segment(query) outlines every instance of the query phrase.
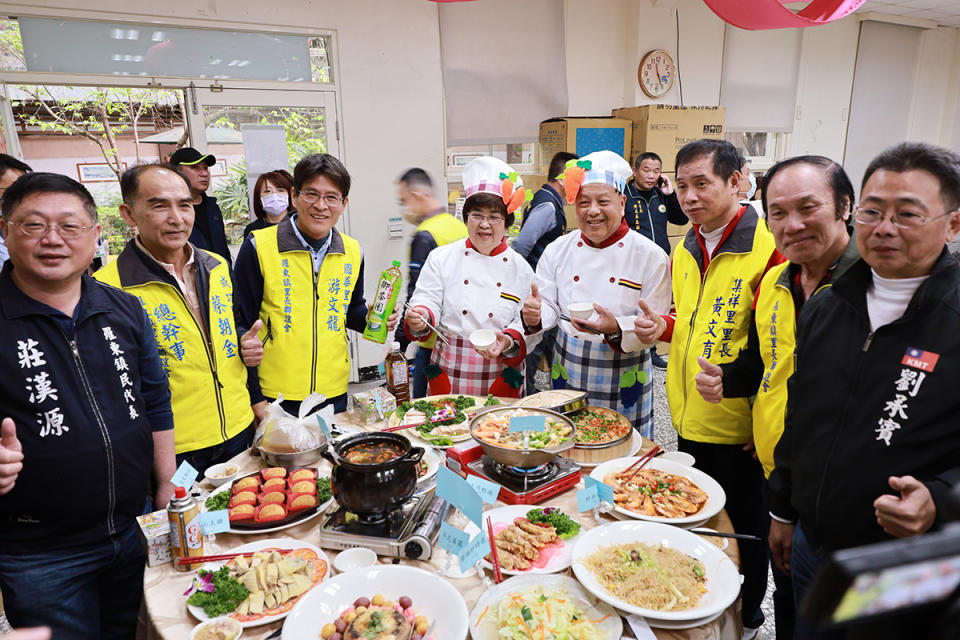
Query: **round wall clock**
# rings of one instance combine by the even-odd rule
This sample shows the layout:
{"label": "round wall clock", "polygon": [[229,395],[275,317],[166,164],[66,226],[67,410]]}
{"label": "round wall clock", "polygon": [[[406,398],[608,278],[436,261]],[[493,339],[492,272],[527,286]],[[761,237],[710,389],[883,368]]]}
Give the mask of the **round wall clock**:
{"label": "round wall clock", "polygon": [[646,53],[641,60],[638,70],[638,81],[643,92],[651,98],[659,98],[666,94],[672,87],[676,73],[674,62],[669,53],[665,50],[657,49]]}

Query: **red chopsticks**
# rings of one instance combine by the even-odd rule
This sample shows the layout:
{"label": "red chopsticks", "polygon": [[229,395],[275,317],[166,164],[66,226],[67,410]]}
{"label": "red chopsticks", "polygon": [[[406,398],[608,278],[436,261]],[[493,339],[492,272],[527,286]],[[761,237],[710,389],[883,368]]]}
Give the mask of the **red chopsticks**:
{"label": "red chopsticks", "polygon": [[[187,557],[180,558],[177,562],[178,566],[185,566],[195,564],[210,562],[230,560],[242,556],[253,556],[254,552],[248,552],[244,553],[233,553],[214,555]],[[269,551],[276,551],[282,554],[292,553],[293,549],[272,549]]]}
{"label": "red chopsticks", "polygon": [[503,579],[500,564],[498,558],[497,548],[495,542],[495,536],[493,530],[491,517],[488,516],[487,523],[491,552],[491,556],[494,573],[495,583],[500,584]]}
{"label": "red chopsticks", "polygon": [[638,465],[631,475],[622,480],[624,484],[628,482],[651,460],[661,451],[659,445],[655,445],[652,449],[642,456],[634,463],[623,471],[629,471]]}
{"label": "red chopsticks", "polygon": [[391,427],[387,427],[381,430],[383,432],[394,432],[420,426],[427,423],[425,421],[417,423],[403,424],[396,426]]}

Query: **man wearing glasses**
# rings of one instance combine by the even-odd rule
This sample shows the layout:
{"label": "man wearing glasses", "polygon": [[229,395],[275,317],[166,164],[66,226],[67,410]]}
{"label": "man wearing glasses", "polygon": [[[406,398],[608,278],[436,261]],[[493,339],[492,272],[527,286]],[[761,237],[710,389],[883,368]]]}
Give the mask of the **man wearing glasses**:
{"label": "man wearing glasses", "polygon": [[[883,151],[867,167],[855,216],[857,245],[862,259],[803,307],[798,323],[796,371],[789,383],[784,432],[774,452],[775,467],[770,476],[771,507],[770,546],[775,564],[791,573],[797,601],[801,602],[824,556],[835,550],[920,534],[941,523],[943,502],[960,475],[960,436],[955,419],[960,407],[956,389],[960,365],[955,355],[960,347],[960,268],[944,247],[960,230],[960,155],[927,144],[905,143]],[[800,610],[797,614],[797,638],[834,637],[811,629]]]}
{"label": "man wearing glasses", "polygon": [[[11,256],[0,274],[0,336],[0,404],[3,421],[0,433],[0,582],[7,616],[14,627],[47,625],[57,638],[134,638],[142,591],[145,553],[140,544],[137,516],[149,510],[149,498],[162,507],[173,493],[174,437],[170,397],[150,323],[137,298],[84,275],[92,259],[99,227],[93,198],[81,184],[62,175],[30,172],[9,187],[3,197],[3,218],[0,222]],[[151,497],[151,474],[155,482]]]}
{"label": "man wearing glasses", "polygon": [[[332,404],[337,412],[345,411],[347,386],[350,367],[346,336],[346,328],[362,332],[365,327],[367,308],[363,293],[363,254],[356,240],[339,232],[335,227],[348,201],[351,179],[344,165],[329,154],[315,154],[303,158],[294,169],[294,205],[297,211],[274,226],[253,232],[241,247],[237,258],[235,276],[241,334],[256,326],[259,334],[245,341],[240,348],[247,366],[257,366],[262,393],[270,400],[283,393],[285,409],[295,415],[301,401],[314,391],[327,396],[324,405]],[[398,318],[395,312],[388,321],[389,331],[395,330]]]}

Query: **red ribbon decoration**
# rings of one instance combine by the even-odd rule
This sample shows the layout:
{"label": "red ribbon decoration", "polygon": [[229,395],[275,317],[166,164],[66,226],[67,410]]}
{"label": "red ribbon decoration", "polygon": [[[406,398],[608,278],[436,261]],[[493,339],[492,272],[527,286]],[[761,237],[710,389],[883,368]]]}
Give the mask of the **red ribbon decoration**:
{"label": "red ribbon decoration", "polygon": [[786,7],[778,0],[704,0],[705,4],[719,17],[727,23],[746,30],[762,30],[807,27],[819,25],[843,18],[855,11],[864,0],[814,0],[804,8],[796,13]]}

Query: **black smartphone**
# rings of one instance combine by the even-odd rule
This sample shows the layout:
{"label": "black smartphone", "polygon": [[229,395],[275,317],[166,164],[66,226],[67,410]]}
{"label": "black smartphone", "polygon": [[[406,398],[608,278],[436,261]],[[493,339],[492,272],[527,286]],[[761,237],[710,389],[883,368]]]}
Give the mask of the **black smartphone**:
{"label": "black smartphone", "polygon": [[662,187],[665,185],[665,181],[664,177],[660,176],[658,179],[657,184],[658,187]]}

